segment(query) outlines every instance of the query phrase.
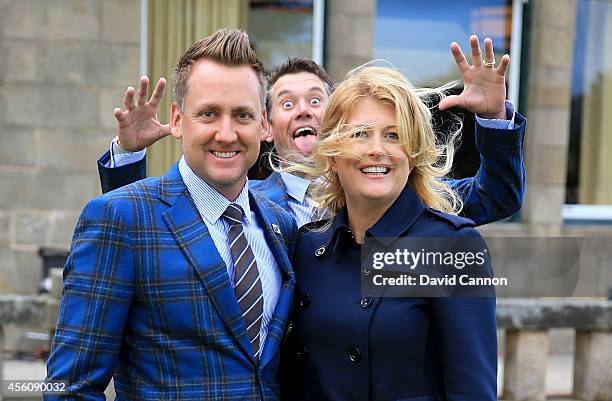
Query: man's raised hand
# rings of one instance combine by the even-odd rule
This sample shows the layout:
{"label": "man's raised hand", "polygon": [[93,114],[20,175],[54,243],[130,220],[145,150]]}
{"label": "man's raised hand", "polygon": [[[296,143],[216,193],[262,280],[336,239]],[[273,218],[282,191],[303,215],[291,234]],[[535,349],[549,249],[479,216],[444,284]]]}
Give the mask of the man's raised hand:
{"label": "man's raised hand", "polygon": [[166,82],[164,78],[160,78],[149,100],[146,100],[148,90],[149,80],[147,76],[143,76],[140,80],[138,91],[136,93],[136,102],[134,102],[134,88],[130,86],[127,89],[123,101],[125,109],[115,108],[114,115],[118,123],[118,135],[121,148],[133,152],[141,150],[151,145],[161,138],[170,134],[170,128],[168,124],[161,124],[157,117],[157,108],[165,90]]}

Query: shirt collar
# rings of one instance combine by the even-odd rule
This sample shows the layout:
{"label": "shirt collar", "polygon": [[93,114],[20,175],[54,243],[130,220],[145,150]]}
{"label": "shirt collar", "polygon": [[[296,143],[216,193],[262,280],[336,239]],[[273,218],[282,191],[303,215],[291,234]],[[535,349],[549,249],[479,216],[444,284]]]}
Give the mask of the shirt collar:
{"label": "shirt collar", "polygon": [[312,181],[286,172],[281,172],[280,174],[286,189],[287,194],[299,203],[303,203],[305,199],[308,188]]}
{"label": "shirt collar", "polygon": [[251,225],[251,217],[248,190],[248,178],[236,200],[231,202],[224,196],[196,174],[188,165],[185,160],[184,156],[182,156],[178,165],[181,176],[198,210],[204,219],[211,224],[215,224],[231,203],[235,203],[241,206],[243,210],[246,223]]}

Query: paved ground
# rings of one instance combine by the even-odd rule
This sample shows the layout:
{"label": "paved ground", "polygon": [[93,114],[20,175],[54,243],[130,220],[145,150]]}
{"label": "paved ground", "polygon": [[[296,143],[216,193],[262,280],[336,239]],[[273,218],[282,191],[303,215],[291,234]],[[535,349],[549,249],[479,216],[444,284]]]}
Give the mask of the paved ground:
{"label": "paved ground", "polygon": [[[571,392],[573,377],[573,358],[571,354],[554,354],[550,356],[547,378],[547,393],[550,397],[554,397],[556,401],[567,399],[559,397],[567,397]],[[45,367],[43,363],[38,361],[9,360],[5,362],[4,371],[5,380],[40,380],[44,378],[45,374]],[[40,394],[22,394],[18,395],[4,393],[5,397],[4,401],[18,401],[40,400]],[[498,387],[500,394],[503,391],[501,381],[503,374],[503,367],[500,363],[498,382]]]}

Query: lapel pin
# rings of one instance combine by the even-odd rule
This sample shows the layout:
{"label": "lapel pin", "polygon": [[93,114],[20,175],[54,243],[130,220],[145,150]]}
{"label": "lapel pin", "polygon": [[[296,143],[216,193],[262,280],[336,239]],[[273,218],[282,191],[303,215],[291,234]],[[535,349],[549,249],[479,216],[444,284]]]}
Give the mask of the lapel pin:
{"label": "lapel pin", "polygon": [[275,233],[281,235],[281,231],[279,226],[276,224],[272,224],[272,228]]}

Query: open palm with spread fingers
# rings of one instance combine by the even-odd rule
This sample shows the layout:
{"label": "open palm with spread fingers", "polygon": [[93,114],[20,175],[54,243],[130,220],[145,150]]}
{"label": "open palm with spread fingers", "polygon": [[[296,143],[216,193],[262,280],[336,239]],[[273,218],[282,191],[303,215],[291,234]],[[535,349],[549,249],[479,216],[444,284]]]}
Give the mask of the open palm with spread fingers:
{"label": "open palm with spread fingers", "polygon": [[451,51],[462,76],[464,88],[461,94],[448,96],[441,101],[439,107],[442,110],[457,106],[476,113],[479,117],[493,119],[506,119],[505,103],[506,93],[505,76],[509,63],[509,55],[505,54],[501,59],[499,66],[495,67],[495,57],[491,38],[484,38],[484,48],[485,54],[483,59],[477,35],[471,35],[470,43],[473,65],[468,64],[465,56],[456,42],[451,43]]}
{"label": "open palm with spread fingers", "polygon": [[170,128],[168,124],[161,124],[157,117],[157,108],[162,97],[166,86],[166,82],[164,78],[160,78],[149,100],[146,100],[149,81],[148,77],[144,76],[140,80],[138,91],[136,93],[136,100],[134,103],[134,87],[128,87],[124,97],[124,110],[117,108],[114,109],[114,115],[118,123],[118,131],[119,143],[122,148],[131,151],[139,151],[152,144],[163,137],[170,134]]}

